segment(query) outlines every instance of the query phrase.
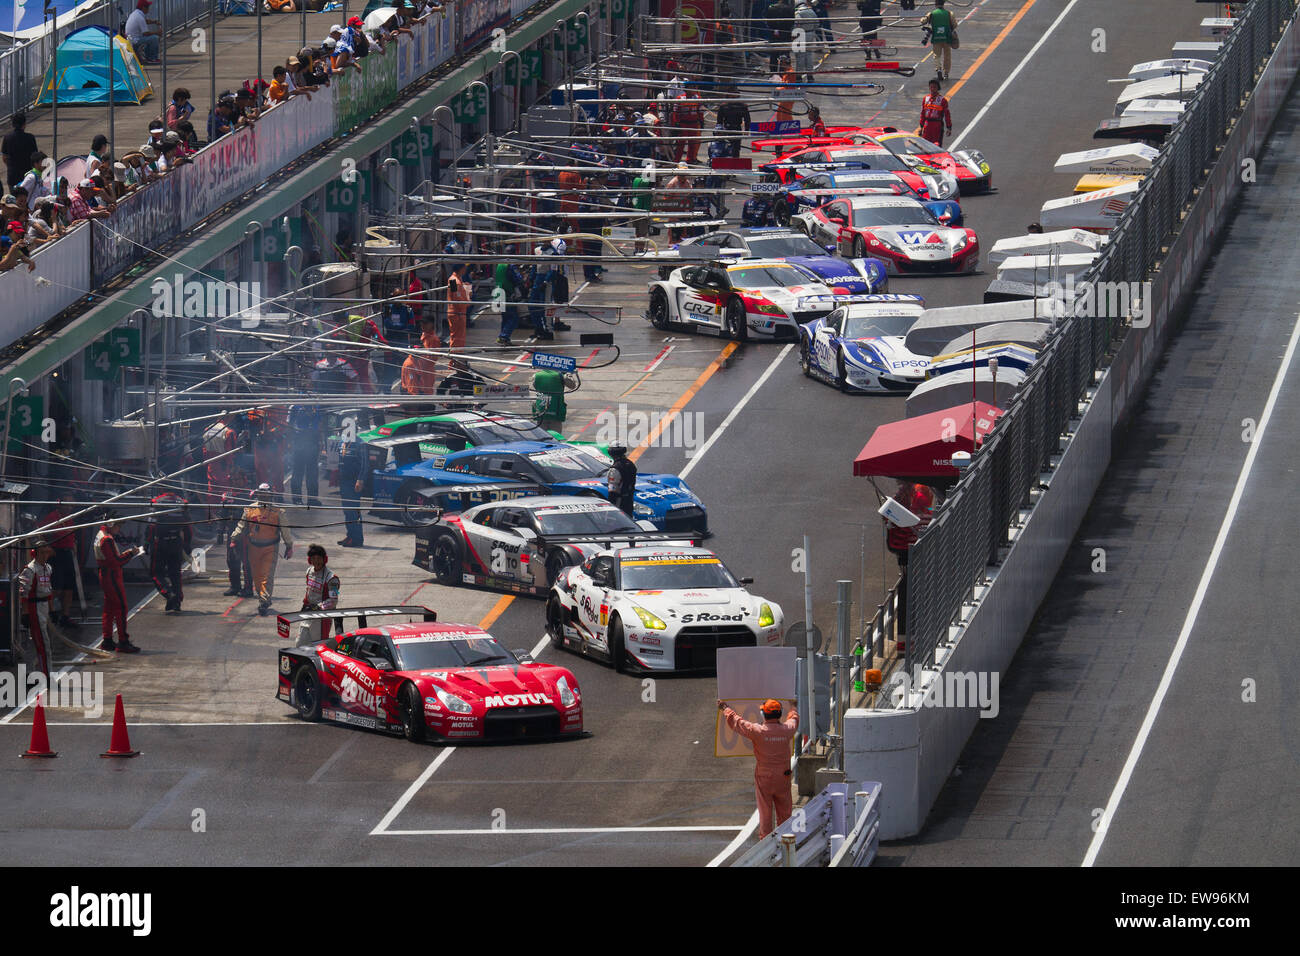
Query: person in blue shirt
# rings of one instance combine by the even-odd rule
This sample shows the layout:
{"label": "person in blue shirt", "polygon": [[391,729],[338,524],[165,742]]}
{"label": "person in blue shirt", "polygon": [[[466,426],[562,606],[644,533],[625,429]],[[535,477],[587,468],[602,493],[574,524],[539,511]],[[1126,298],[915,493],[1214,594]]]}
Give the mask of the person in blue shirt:
{"label": "person in blue shirt", "polygon": [[289,425],[291,433],[291,455],[292,473],[290,481],[290,491],[293,503],[301,505],[305,486],[308,505],[320,507],[318,466],[323,416],[318,406],[301,404],[291,406],[289,413]]}
{"label": "person in blue shirt", "polygon": [[366,443],[357,441],[343,443],[340,447],[339,488],[342,500],[345,525],[345,537],[337,543],[344,547],[362,547],[364,542],[362,515],[360,509],[360,500],[369,476],[369,458]]}

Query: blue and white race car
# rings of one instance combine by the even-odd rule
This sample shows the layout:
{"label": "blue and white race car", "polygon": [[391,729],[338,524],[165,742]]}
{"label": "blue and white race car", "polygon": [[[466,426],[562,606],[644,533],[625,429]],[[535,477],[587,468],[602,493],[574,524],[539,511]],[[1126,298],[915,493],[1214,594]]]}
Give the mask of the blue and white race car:
{"label": "blue and white race car", "polygon": [[[426,460],[373,472],[371,480],[376,505],[395,504],[408,526],[426,526],[438,521],[448,493],[460,495],[466,506],[533,495],[582,495],[606,498],[606,474],[613,462],[591,446],[574,446],[556,442],[525,441],[481,446],[447,455],[434,455]],[[657,530],[707,535],[707,514],[702,502],[678,476],[643,472],[638,474],[634,496],[633,518],[647,521]]]}
{"label": "blue and white race car", "polygon": [[773,216],[781,225],[799,227],[798,219],[792,222],[792,217],[811,210],[837,199],[861,195],[901,196],[916,199],[932,212],[941,223],[948,226],[962,226],[965,220],[959,201],[952,199],[931,201],[915,191],[911,185],[895,172],[883,170],[840,170],[820,172],[780,187],[781,191],[773,203]]}
{"label": "blue and white race car", "polygon": [[889,294],[863,297],[863,301],[844,304],[825,317],[800,325],[800,362],[804,375],[832,384],[844,392],[906,392],[924,381],[930,362],[929,357],[913,354],[905,347],[905,335],[924,310],[922,296]]}
{"label": "blue and white race car", "polygon": [[[820,246],[798,231],[786,228],[749,228],[741,227],[716,230],[687,240],[671,249],[668,255],[693,260],[707,258],[717,261],[733,261],[750,258],[781,259],[796,263],[814,274],[819,280],[839,294],[863,294],[887,291],[888,271],[883,261],[863,256],[851,259],[841,259],[834,256],[835,245]],[[659,268],[660,278],[666,279],[676,266],[670,265]],[[706,254],[690,254],[697,247],[709,247]]]}

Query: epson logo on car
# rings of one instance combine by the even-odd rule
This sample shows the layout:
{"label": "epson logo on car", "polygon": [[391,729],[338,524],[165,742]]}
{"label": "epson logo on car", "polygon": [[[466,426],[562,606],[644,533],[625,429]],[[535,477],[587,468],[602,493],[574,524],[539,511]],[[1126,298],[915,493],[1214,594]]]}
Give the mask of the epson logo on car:
{"label": "epson logo on car", "polygon": [[505,695],[485,697],[485,708],[490,708],[506,706],[512,707],[526,705],[552,704],[553,702],[549,695],[543,693],[533,694]]}

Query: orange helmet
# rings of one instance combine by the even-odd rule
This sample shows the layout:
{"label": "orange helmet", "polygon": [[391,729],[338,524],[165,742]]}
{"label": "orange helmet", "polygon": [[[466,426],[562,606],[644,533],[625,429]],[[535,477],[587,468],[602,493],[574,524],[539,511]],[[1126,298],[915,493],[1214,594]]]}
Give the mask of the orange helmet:
{"label": "orange helmet", "polygon": [[782,711],[782,705],[777,699],[769,699],[764,702],[761,709],[765,717],[774,717],[779,718]]}

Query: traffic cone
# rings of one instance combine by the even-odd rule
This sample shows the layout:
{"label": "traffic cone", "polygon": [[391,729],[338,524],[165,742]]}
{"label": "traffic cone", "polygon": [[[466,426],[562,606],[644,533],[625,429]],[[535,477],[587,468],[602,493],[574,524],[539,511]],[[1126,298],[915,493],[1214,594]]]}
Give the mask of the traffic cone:
{"label": "traffic cone", "polygon": [[57,757],[59,753],[49,750],[49,742],[42,700],[44,695],[37,700],[34,709],[31,740],[28,750],[20,755],[25,758],[52,758]]}
{"label": "traffic cone", "polygon": [[122,696],[118,694],[116,698],[115,712],[111,739],[110,750],[101,754],[100,757],[134,757],[140,752],[131,749],[124,711]]}

